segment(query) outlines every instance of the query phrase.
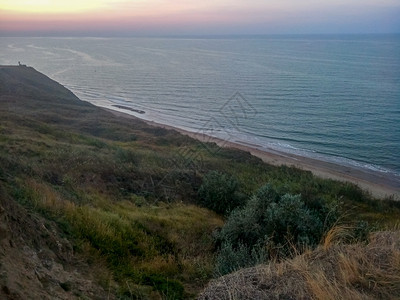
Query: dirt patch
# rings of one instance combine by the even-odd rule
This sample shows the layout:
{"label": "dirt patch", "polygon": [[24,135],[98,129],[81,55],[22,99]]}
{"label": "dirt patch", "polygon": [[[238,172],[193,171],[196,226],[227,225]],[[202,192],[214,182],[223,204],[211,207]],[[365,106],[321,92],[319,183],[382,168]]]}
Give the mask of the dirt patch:
{"label": "dirt patch", "polygon": [[13,200],[5,196],[0,187],[0,299],[80,299],[84,298],[95,299],[114,299],[95,280],[93,270],[84,260],[74,253],[71,243],[67,239],[62,238],[56,225],[33,213],[30,213]]}

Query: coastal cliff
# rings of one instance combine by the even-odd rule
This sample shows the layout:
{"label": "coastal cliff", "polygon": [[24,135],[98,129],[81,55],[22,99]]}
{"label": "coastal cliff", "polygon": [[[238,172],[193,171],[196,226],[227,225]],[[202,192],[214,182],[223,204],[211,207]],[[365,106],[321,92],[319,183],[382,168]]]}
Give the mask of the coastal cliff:
{"label": "coastal cliff", "polygon": [[[326,216],[324,208],[334,209],[339,221],[351,228],[347,232],[354,237],[334,240],[333,245],[356,245],[369,256],[375,248],[371,246],[383,233],[369,233],[378,229],[395,228],[400,216],[400,205],[391,199],[375,199],[354,184],[319,178],[311,173],[289,166],[271,166],[246,151],[230,148],[221,148],[210,140],[200,141],[181,134],[177,131],[151,125],[136,118],[113,113],[80,100],[66,88],[30,67],[22,66],[0,66],[0,299],[82,299],[190,299],[198,296],[209,299],[226,299],[219,285],[225,279],[234,285],[235,291],[249,287],[249,281],[237,282],[233,280],[234,274],[212,282],[202,294],[203,289],[217,274],[215,265],[221,257],[223,237],[228,225],[251,210],[251,202],[267,184],[275,193],[268,209],[281,208],[279,200],[291,201],[303,212],[309,213],[317,225],[322,224],[318,218]],[[388,297],[398,295],[400,282],[394,274],[388,273],[392,281],[371,279],[375,285],[369,295]],[[309,246],[317,249],[313,258],[316,262],[322,257],[318,237],[323,236],[327,240],[329,230],[320,226],[318,233],[306,231],[316,240]],[[387,236],[391,244],[394,262],[398,257],[398,231],[393,230]],[[270,246],[264,262],[269,263],[277,252],[280,237],[270,235],[276,247]],[[267,288],[272,281],[267,277],[260,280],[262,292],[268,294]],[[376,260],[377,268],[386,266],[389,262]],[[286,258],[275,256],[283,264]],[[306,293],[305,298],[319,298]],[[356,280],[345,284],[350,288]],[[345,250],[348,256],[355,251]],[[305,280],[301,275],[294,280]],[[284,217],[288,212],[280,210]],[[321,258],[321,264],[328,263]],[[293,259],[302,260],[302,256]]]}

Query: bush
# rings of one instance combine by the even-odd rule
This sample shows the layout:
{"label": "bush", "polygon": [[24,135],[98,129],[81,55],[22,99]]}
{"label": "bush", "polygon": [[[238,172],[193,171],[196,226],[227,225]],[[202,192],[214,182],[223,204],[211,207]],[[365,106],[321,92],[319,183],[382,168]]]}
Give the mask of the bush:
{"label": "bush", "polygon": [[240,197],[238,193],[238,184],[237,180],[233,177],[226,174],[221,173],[217,171],[211,171],[204,177],[203,182],[198,192],[200,200],[200,204],[220,214],[226,214],[228,213],[240,205]]}
{"label": "bush", "polygon": [[[307,208],[302,200],[300,195],[292,195],[286,194],[279,199],[279,202],[273,203],[269,206],[265,212],[264,219],[264,228],[269,229],[268,233],[272,235],[275,244],[283,246],[288,243],[292,243],[296,246],[306,246],[318,244],[322,236],[323,230],[323,220],[320,219],[316,213]],[[287,252],[285,248],[284,246],[284,252]]]}
{"label": "bush", "polygon": [[255,263],[255,260],[251,260],[251,264],[247,261],[241,259],[242,254],[247,248],[247,254],[251,254],[254,249],[269,249],[269,255],[272,256],[284,257],[289,255],[293,252],[293,248],[300,249],[307,247],[313,247],[319,243],[325,231],[329,230],[336,220],[338,216],[336,206],[329,205],[321,200],[318,210],[314,202],[312,208],[308,207],[302,199],[300,195],[293,195],[287,194],[280,196],[270,185],[266,185],[250,198],[246,205],[233,211],[217,237],[218,241],[222,246],[217,261],[217,269],[221,272],[231,271],[237,268],[237,265],[250,265]]}
{"label": "bush", "polygon": [[215,277],[223,276],[224,275],[233,272],[242,268],[250,267],[259,264],[265,263],[267,260],[267,252],[265,247],[258,246],[251,248],[241,243],[235,248],[230,242],[225,242],[222,246],[216,260],[215,273]]}

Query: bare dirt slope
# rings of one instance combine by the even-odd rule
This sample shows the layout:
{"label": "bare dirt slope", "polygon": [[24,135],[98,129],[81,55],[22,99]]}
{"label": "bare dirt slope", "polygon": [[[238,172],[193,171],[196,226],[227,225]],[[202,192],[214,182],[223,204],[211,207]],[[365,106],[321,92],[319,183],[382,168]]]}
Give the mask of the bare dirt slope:
{"label": "bare dirt slope", "polygon": [[96,299],[106,299],[108,293],[93,280],[93,271],[79,256],[75,255],[70,242],[63,238],[55,225],[39,216],[28,212],[13,200],[6,197],[0,185],[0,299],[79,299],[83,298]]}

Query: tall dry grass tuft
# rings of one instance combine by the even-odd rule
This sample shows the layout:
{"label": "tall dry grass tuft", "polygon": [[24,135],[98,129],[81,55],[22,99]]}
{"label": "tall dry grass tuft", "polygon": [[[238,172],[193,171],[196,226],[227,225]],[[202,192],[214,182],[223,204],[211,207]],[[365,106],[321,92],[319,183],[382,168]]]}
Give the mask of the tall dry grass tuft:
{"label": "tall dry grass tuft", "polygon": [[65,199],[56,191],[47,185],[36,180],[32,178],[29,178],[24,182],[25,196],[27,199],[35,209],[46,210],[56,215],[72,211],[76,208],[75,204]]}
{"label": "tall dry grass tuft", "polygon": [[332,227],[329,231],[327,231],[322,240],[321,244],[324,250],[327,250],[332,246],[339,243],[352,237],[351,231],[352,227],[347,225],[337,225]]}

